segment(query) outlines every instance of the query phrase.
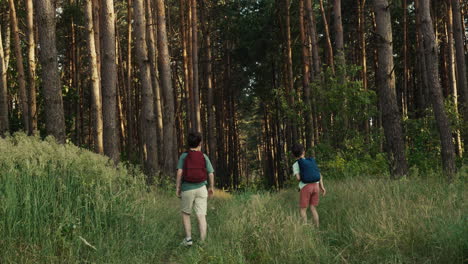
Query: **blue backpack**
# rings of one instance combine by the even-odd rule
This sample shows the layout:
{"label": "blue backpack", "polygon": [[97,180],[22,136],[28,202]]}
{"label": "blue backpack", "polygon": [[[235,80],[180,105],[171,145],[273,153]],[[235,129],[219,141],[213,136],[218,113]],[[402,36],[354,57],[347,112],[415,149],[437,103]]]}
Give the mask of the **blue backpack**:
{"label": "blue backpack", "polygon": [[300,170],[300,178],[303,183],[312,183],[320,181],[320,172],[315,160],[315,159],[311,158],[301,158],[297,160]]}

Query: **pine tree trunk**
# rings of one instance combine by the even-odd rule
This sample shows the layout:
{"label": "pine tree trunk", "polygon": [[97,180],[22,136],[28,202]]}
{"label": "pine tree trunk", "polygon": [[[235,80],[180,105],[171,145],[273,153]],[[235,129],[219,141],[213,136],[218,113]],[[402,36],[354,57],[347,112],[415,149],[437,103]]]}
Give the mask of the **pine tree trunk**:
{"label": "pine tree trunk", "polygon": [[[157,58],[157,44],[155,39],[156,29],[156,24],[154,20],[153,21],[153,16],[151,0],[145,0],[146,4],[146,15],[147,19],[146,24],[146,33],[147,39],[148,53],[151,76],[152,86],[154,97],[154,112],[156,120],[157,142],[157,146],[162,146],[163,134],[163,119],[162,114],[161,93],[161,89],[157,75],[158,71]],[[159,160],[162,155],[162,148],[157,148]]]}
{"label": "pine tree trunk", "polygon": [[136,57],[139,68],[141,87],[142,85],[142,117],[144,150],[144,165],[148,178],[148,183],[153,184],[154,176],[158,168],[157,146],[156,119],[154,112],[154,99],[150,71],[150,62],[148,55],[145,12],[143,6],[143,0],[134,0],[135,34],[135,39]]}
{"label": "pine tree trunk", "polygon": [[25,77],[23,62],[23,58],[20,39],[19,35],[20,35],[18,23],[15,6],[14,0],[9,0],[10,13],[12,32],[13,30],[13,36],[15,47],[15,53],[17,69],[17,75],[20,103],[20,107],[22,114],[22,119],[24,131],[28,133],[30,132],[29,125],[29,113],[28,94],[27,96]]}
{"label": "pine tree trunk", "polygon": [[193,78],[193,93],[194,111],[195,109],[194,116],[194,129],[199,132],[201,132],[201,125],[200,102],[199,79],[198,56],[198,28],[197,5],[197,0],[191,0],[192,2],[191,6],[192,14],[192,25],[191,23],[192,29],[192,56]]}
{"label": "pine tree trunk", "polygon": [[95,40],[94,36],[94,32],[92,10],[92,5],[91,0],[85,0],[85,15],[86,25],[87,46],[89,54],[90,67],[91,75],[91,87],[93,126],[94,148],[95,153],[104,154],[103,139],[103,131],[102,108],[102,102],[100,88],[100,84],[98,72],[97,58]]}
{"label": "pine tree trunk", "polygon": [[206,62],[204,63],[205,67],[206,77],[207,101],[208,128],[208,139],[207,137],[208,144],[208,148],[210,157],[213,164],[216,164],[216,134],[215,119],[214,96],[213,80],[212,63],[211,41],[210,36],[210,22],[208,14],[209,14],[209,10],[204,1],[201,2],[202,5],[200,14],[200,18],[203,32],[204,40],[204,44],[206,51]]}
{"label": "pine tree trunk", "polygon": [[299,22],[301,43],[302,63],[302,83],[303,87],[304,101],[306,106],[305,115],[305,139],[307,149],[313,149],[314,145],[314,132],[312,110],[312,104],[310,96],[310,60],[309,58],[310,56],[308,48],[308,38],[306,32],[307,32],[305,24],[304,0],[300,0],[299,5]]}
{"label": "pine tree trunk", "polygon": [[[341,0],[334,0],[334,18],[335,40],[335,44],[337,56],[338,64],[342,67],[341,71],[345,71],[345,60],[344,47],[343,28],[342,24],[341,7]],[[362,13],[363,11],[363,4],[360,8]],[[340,75],[345,75],[346,73],[344,72]],[[362,0],[364,5],[365,0]],[[360,23],[363,23],[362,19]],[[344,78],[344,76],[341,77]]]}
{"label": "pine tree trunk", "polygon": [[1,25],[0,27],[0,136],[4,136],[9,130],[9,126],[8,103],[8,99],[7,78],[7,66],[5,62],[5,58],[4,54],[2,36]]}
{"label": "pine tree trunk", "polygon": [[137,148],[135,148],[136,142],[135,117],[135,113],[134,109],[135,105],[134,101],[133,78],[133,74],[132,67],[133,69],[132,58],[132,21],[133,17],[132,6],[132,0],[128,0],[127,5],[127,53],[126,70],[127,92],[127,110],[126,108],[127,120],[128,145],[127,149],[130,160],[134,160],[136,155]]}
{"label": "pine tree trunk", "polygon": [[37,133],[38,124],[37,123],[37,117],[36,94],[36,71],[35,50],[36,46],[35,43],[34,34],[33,11],[33,4],[32,0],[26,0],[27,20],[27,27],[28,49],[28,53],[29,93],[29,111],[29,133],[32,135]]}
{"label": "pine tree trunk", "polygon": [[323,3],[323,0],[319,0],[320,3],[320,7],[322,15],[324,25],[326,41],[327,48],[328,54],[328,65],[331,69],[334,74],[335,69],[334,65],[334,61],[333,48],[331,42],[331,40],[329,28]]}
{"label": "pine tree trunk", "polygon": [[452,135],[447,115],[445,111],[439,76],[438,61],[438,57],[432,21],[430,14],[430,0],[420,0],[421,8],[421,29],[423,37],[423,43],[426,60],[426,68],[429,80],[429,86],[431,93],[432,103],[437,124],[442,147],[442,156],[443,166],[449,180],[451,180],[456,170],[455,163],[455,155],[454,146],[452,140]]}
{"label": "pine tree trunk", "polygon": [[58,142],[65,143],[65,121],[60,78],[59,73],[56,43],[56,33],[55,8],[52,1],[36,0],[37,21],[39,33],[40,57],[42,72],[42,81],[44,100],[46,123],[47,134],[55,137]]}
{"label": "pine tree trunk", "polygon": [[384,131],[386,140],[387,148],[390,164],[391,175],[393,179],[398,179],[408,173],[408,167],[405,155],[405,148],[402,131],[401,122],[401,117],[399,113],[396,99],[395,80],[393,57],[393,46],[391,20],[388,0],[375,0],[374,4],[376,23],[376,30],[378,50],[378,68],[376,73],[380,87],[379,94],[382,114]]}
{"label": "pine tree trunk", "polygon": [[104,153],[116,163],[120,160],[118,133],[117,108],[117,80],[116,57],[115,17],[113,0],[101,0],[100,13],[100,20],[101,54],[102,58],[101,67],[101,80],[102,92],[103,114],[103,137]]}
{"label": "pine tree trunk", "polygon": [[[448,49],[449,65],[449,75],[451,90],[452,100],[454,105],[456,118],[458,119],[460,118],[458,110],[458,94],[456,74],[456,69],[455,54],[453,34],[453,26],[452,22],[453,20],[451,4],[450,0],[448,0],[447,3],[447,20],[446,18],[447,26]],[[463,148],[461,138],[461,134],[459,129],[456,129],[455,133],[456,151],[459,157],[463,157]]]}
{"label": "pine tree trunk", "polygon": [[168,47],[168,42],[166,30],[166,21],[164,0],[157,0],[158,22],[158,39],[157,37],[159,55],[160,75],[163,93],[164,117],[164,127],[163,131],[164,141],[164,157],[163,170],[167,175],[171,175],[176,167],[177,143],[177,138],[175,132],[175,120],[174,97],[174,93],[171,81],[171,74],[170,59]]}
{"label": "pine tree trunk", "polygon": [[[465,32],[461,18],[460,11],[460,5],[459,0],[452,0],[453,29],[454,30],[453,35],[455,42],[456,56],[457,82],[458,90],[460,93],[462,98],[460,103],[461,109],[465,123],[468,123],[468,92],[467,73],[465,57],[464,48],[464,42],[463,37],[465,34]],[[465,148],[468,146],[468,132],[466,130],[464,133]]]}
{"label": "pine tree trunk", "polygon": [[319,78],[321,71],[320,59],[319,54],[318,40],[316,26],[313,12],[311,0],[305,0],[306,8],[306,14],[308,21],[309,30],[311,41],[312,59],[313,57],[314,79]]}

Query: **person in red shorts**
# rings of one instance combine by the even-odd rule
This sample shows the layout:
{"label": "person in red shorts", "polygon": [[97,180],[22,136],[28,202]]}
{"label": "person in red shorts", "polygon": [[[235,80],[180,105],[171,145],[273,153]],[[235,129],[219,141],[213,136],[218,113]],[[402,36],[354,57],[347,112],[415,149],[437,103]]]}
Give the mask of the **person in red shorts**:
{"label": "person in red shorts", "polygon": [[310,210],[312,214],[312,217],[316,227],[319,227],[319,216],[316,208],[319,203],[319,195],[320,191],[325,197],[326,191],[323,184],[323,178],[314,159],[305,157],[305,150],[303,144],[295,144],[292,149],[292,153],[297,159],[293,166],[293,173],[299,182],[300,194],[299,204],[300,208],[300,214],[304,222],[307,223],[307,209],[310,205]]}

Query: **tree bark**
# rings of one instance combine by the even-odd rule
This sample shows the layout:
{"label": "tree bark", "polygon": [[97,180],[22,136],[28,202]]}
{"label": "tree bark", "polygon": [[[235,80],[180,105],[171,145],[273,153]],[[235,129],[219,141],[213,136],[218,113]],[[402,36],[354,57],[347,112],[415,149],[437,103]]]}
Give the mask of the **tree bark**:
{"label": "tree bark", "polygon": [[57,57],[56,40],[55,6],[51,0],[35,0],[39,35],[39,42],[40,48],[39,52],[42,69],[42,81],[44,100],[47,134],[55,137],[58,142],[65,143],[65,121],[61,87]]}
{"label": "tree bark", "polygon": [[94,148],[95,153],[104,154],[103,139],[103,131],[102,108],[102,103],[99,78],[96,49],[94,33],[92,10],[92,4],[91,0],[85,0],[85,17],[86,23],[88,56],[89,56],[91,76],[91,87],[93,126]]}
{"label": "tree bark", "polygon": [[35,50],[36,46],[35,43],[34,34],[33,11],[33,4],[32,0],[26,0],[27,18],[27,27],[28,49],[28,53],[29,93],[29,132],[32,136],[37,133],[38,124],[37,123],[36,88],[36,71]]}
{"label": "tree bark", "polygon": [[305,115],[305,139],[307,149],[313,149],[314,145],[314,132],[313,123],[312,108],[312,104],[310,96],[310,61],[309,57],[310,57],[308,46],[308,37],[306,33],[307,32],[304,19],[305,15],[304,8],[304,0],[299,0],[299,22],[301,43],[302,63],[302,83],[303,87],[304,101],[306,106]]}
{"label": "tree bark", "polygon": [[333,73],[335,72],[334,61],[333,48],[331,43],[331,39],[329,29],[328,22],[326,17],[325,8],[324,10],[323,0],[319,0],[320,3],[320,7],[322,15],[324,25],[326,41],[328,54],[328,65],[331,69]]}
{"label": "tree bark", "polygon": [[197,0],[191,0],[192,2],[191,6],[192,14],[192,25],[191,23],[192,29],[192,56],[193,78],[193,99],[195,111],[194,120],[193,119],[194,125],[194,129],[199,132],[201,132],[201,125],[200,102],[199,79],[198,56],[198,28],[197,5]]}
{"label": "tree bark", "polygon": [[319,51],[317,34],[315,21],[313,12],[311,0],[305,0],[306,12],[306,16],[308,20],[309,31],[311,40],[311,48],[312,52],[314,74],[315,78],[319,78],[320,76],[321,70],[320,59],[318,51]]}
{"label": "tree bark", "polygon": [[[450,86],[451,86],[452,101],[454,105],[455,114],[457,119],[460,119],[458,108],[458,94],[456,74],[456,69],[455,54],[453,34],[453,20],[451,4],[450,0],[447,0],[447,17],[446,21],[447,23],[447,27],[448,57]],[[461,138],[461,134],[459,129],[456,129],[455,133],[456,151],[459,157],[463,157],[463,148]]]}
{"label": "tree bark", "polygon": [[100,20],[101,54],[102,58],[101,69],[101,76],[103,111],[103,133],[104,153],[116,163],[120,160],[118,136],[117,105],[117,80],[116,57],[115,17],[114,10],[114,4],[113,0],[101,0],[100,11]]}
{"label": "tree bark", "polygon": [[212,59],[210,31],[209,9],[206,3],[203,0],[200,14],[200,18],[203,32],[204,40],[204,44],[206,51],[206,55],[205,70],[206,74],[207,104],[208,126],[208,139],[207,137],[209,154],[213,164],[216,164],[216,136],[215,119],[214,96],[213,80],[212,63]]}
{"label": "tree bark", "polygon": [[126,111],[127,113],[127,129],[128,145],[127,149],[130,160],[134,160],[135,158],[137,148],[135,148],[136,142],[135,115],[134,106],[135,108],[134,97],[133,84],[133,80],[132,47],[132,19],[133,15],[132,8],[132,0],[128,0],[127,5],[127,56],[126,67],[127,90],[127,107]]}
{"label": "tree bark", "polygon": [[171,74],[170,59],[168,47],[168,42],[167,38],[165,10],[164,0],[157,0],[158,22],[158,39],[157,37],[159,55],[160,75],[163,93],[164,117],[165,124],[163,129],[164,143],[164,157],[163,170],[167,175],[171,175],[176,167],[177,143],[177,138],[175,134],[175,120],[174,97],[174,93],[171,80]]}
{"label": "tree bark", "polygon": [[426,60],[426,68],[429,80],[429,86],[431,93],[432,103],[437,124],[442,148],[441,152],[442,156],[443,166],[449,180],[451,181],[456,170],[455,163],[455,155],[454,146],[452,140],[452,135],[448,118],[445,111],[439,76],[438,61],[438,57],[432,20],[430,14],[430,0],[420,0],[421,8],[421,29],[423,37],[423,43]]}
{"label": "tree bark", "polygon": [[408,173],[408,167],[405,155],[405,147],[402,134],[401,119],[396,101],[395,80],[393,57],[393,46],[391,20],[388,0],[374,0],[374,6],[376,22],[376,30],[378,50],[378,68],[376,73],[380,87],[379,94],[382,114],[384,131],[387,146],[387,150],[390,163],[390,169],[392,178],[397,180]]}
{"label": "tree bark", "polygon": [[25,77],[23,62],[23,57],[21,48],[20,35],[18,23],[15,6],[14,0],[9,0],[10,13],[12,32],[13,30],[13,36],[15,47],[15,53],[17,69],[17,75],[20,103],[20,107],[22,114],[22,120],[24,131],[29,132],[29,123],[30,119],[29,117],[29,113],[28,94],[27,96]]}
{"label": "tree bark", "polygon": [[[460,4],[458,0],[452,0],[453,29],[454,30],[453,35],[455,41],[457,72],[457,82],[458,90],[461,94],[461,110],[463,114],[465,123],[468,123],[468,89],[467,74],[465,57],[464,48],[464,42],[463,37],[465,33],[461,18],[460,11]],[[464,136],[465,142],[465,146],[467,146],[468,138],[468,132],[465,131]]]}
{"label": "tree bark", "polygon": [[4,136],[9,130],[9,124],[8,103],[8,99],[7,78],[7,64],[5,63],[5,59],[3,47],[2,35],[1,26],[0,27],[0,136]]}
{"label": "tree bark", "polygon": [[[158,76],[157,51],[156,53],[157,47],[155,36],[156,32],[155,31],[156,27],[153,18],[153,16],[151,0],[145,0],[146,4],[146,30],[149,62],[151,75],[152,86],[154,97],[154,112],[156,121],[157,142],[157,146],[162,146],[163,138],[163,119],[162,115],[161,92],[161,88],[159,84]],[[162,148],[157,148],[158,152],[158,158],[161,158],[162,154]]]}
{"label": "tree bark", "polygon": [[154,176],[158,168],[157,146],[156,121],[156,117],[154,113],[154,99],[150,71],[150,61],[148,56],[145,12],[143,6],[143,0],[134,0],[135,34],[135,38],[136,56],[139,68],[141,87],[142,85],[142,110],[143,124],[144,161],[144,165],[147,175],[149,184],[153,184]]}

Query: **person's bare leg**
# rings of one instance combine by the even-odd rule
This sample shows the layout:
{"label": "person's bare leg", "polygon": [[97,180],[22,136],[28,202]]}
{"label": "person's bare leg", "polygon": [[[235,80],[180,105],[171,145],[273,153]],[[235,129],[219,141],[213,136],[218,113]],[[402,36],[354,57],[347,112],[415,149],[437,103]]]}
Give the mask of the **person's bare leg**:
{"label": "person's bare leg", "polygon": [[197,215],[198,221],[199,226],[200,236],[201,241],[205,241],[207,232],[207,228],[206,215]]}
{"label": "person's bare leg", "polygon": [[183,223],[185,231],[186,237],[187,238],[191,238],[191,223],[190,214],[188,214],[184,212],[182,212]]}
{"label": "person's bare leg", "polygon": [[307,223],[307,208],[300,208],[300,214],[302,218],[304,223]]}
{"label": "person's bare leg", "polygon": [[310,208],[314,222],[317,228],[319,227],[319,216],[315,206],[312,206],[311,204]]}

